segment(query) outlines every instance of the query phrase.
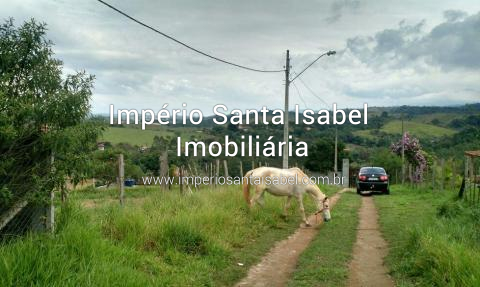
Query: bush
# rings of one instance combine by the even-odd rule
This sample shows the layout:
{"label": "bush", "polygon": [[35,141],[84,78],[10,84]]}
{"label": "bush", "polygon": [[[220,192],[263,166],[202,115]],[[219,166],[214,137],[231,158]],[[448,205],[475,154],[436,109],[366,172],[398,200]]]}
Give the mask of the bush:
{"label": "bush", "polygon": [[458,216],[462,211],[463,207],[460,203],[459,201],[446,201],[439,206],[437,210],[437,214],[439,217],[452,218]]}

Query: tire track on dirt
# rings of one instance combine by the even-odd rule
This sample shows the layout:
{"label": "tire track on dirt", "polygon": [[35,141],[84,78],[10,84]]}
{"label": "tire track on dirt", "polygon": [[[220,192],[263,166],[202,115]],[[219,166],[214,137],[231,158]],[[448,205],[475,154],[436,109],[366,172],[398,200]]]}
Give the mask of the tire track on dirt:
{"label": "tire track on dirt", "polygon": [[[302,227],[298,228],[294,234],[290,235],[287,239],[277,242],[274,246],[261,260],[258,264],[250,268],[247,276],[234,286],[270,286],[285,286],[290,278],[296,266],[297,261],[300,255],[306,248],[319,230],[316,227],[320,226],[323,222],[323,218],[319,218],[318,223],[315,215],[311,215],[308,220],[313,226],[308,228]],[[349,189],[343,189],[330,198],[330,207],[333,208],[343,192]],[[332,218],[335,220],[333,213]]]}
{"label": "tire track on dirt", "polygon": [[350,263],[349,280],[347,286],[360,287],[374,287],[379,286],[384,287],[394,286],[394,282],[388,274],[388,270],[384,264],[384,259],[388,252],[388,246],[379,229],[377,211],[372,196],[362,196],[362,205],[359,211],[359,222],[357,238],[353,251],[353,258]]}

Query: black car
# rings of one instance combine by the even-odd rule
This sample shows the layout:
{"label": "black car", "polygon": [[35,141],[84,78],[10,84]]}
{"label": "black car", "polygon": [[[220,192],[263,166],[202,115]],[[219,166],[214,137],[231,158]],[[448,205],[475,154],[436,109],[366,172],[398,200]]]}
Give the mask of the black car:
{"label": "black car", "polygon": [[357,189],[357,194],[361,194],[364,191],[379,191],[385,194],[390,194],[389,185],[389,179],[387,174],[384,168],[380,167],[362,167],[359,172],[356,185]]}

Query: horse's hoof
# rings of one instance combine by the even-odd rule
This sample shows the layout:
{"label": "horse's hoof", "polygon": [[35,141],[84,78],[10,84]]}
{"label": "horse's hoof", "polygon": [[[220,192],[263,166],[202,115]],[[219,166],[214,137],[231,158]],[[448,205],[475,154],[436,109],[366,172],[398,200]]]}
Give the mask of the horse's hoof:
{"label": "horse's hoof", "polygon": [[305,227],[311,227],[312,225],[308,223],[305,223]]}

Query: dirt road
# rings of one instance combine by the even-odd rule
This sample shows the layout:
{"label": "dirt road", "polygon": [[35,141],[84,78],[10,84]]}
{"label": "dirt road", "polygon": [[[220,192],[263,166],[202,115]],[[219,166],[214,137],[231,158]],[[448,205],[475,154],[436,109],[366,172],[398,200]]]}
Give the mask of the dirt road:
{"label": "dirt road", "polygon": [[364,196],[362,199],[362,205],[359,211],[359,224],[357,238],[353,251],[353,259],[350,264],[350,270],[348,286],[357,287],[371,287],[382,286],[382,287],[395,286],[388,273],[388,269],[384,266],[383,261],[388,252],[387,245],[379,230],[378,221],[378,216],[372,196]]}
{"label": "dirt road", "polygon": [[[245,278],[235,285],[237,286],[285,286],[295,269],[298,258],[314,237],[318,231],[317,226],[322,224],[321,215],[318,216],[319,218],[318,224],[316,224],[316,218],[313,214],[308,220],[313,226],[308,228],[301,227],[292,235],[283,241],[277,242],[273,248],[262,259],[259,263],[251,268]],[[341,193],[348,189],[344,189],[329,199],[332,208],[339,198]]]}

